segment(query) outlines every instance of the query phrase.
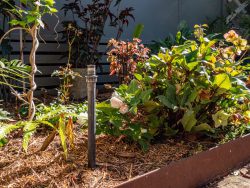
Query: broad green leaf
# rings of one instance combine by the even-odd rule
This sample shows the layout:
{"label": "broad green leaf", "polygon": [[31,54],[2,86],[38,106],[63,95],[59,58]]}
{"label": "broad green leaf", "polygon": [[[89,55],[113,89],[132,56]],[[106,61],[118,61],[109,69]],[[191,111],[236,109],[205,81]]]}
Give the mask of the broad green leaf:
{"label": "broad green leaf", "polygon": [[151,89],[147,89],[149,90],[143,91],[141,92],[140,97],[142,101],[142,103],[144,103],[150,100],[151,95],[153,90]]}
{"label": "broad green leaf", "polygon": [[208,42],[208,43],[203,50],[202,53],[207,53],[207,52],[211,46],[212,47],[215,43],[216,44],[218,40],[216,39],[213,40]]}
{"label": "broad green leaf", "polygon": [[59,119],[58,128],[59,126],[58,131],[60,138],[61,142],[64,152],[66,159],[68,154],[67,148],[66,139],[66,127],[65,123],[66,123],[64,118],[61,116]]}
{"label": "broad green leaf", "polygon": [[12,19],[9,23],[13,26],[15,26],[19,25],[23,27],[27,26],[26,25],[26,22],[25,21],[21,21],[13,19],[13,21]]}
{"label": "broad green leaf", "polygon": [[35,21],[36,19],[36,17],[29,15],[27,15],[27,23],[31,23]]}
{"label": "broad green leaf", "polygon": [[51,13],[57,13],[58,11],[58,10],[54,8],[50,8]]}
{"label": "broad green leaf", "polygon": [[44,0],[45,2],[48,6],[53,7],[55,3],[55,1],[53,0]]}
{"label": "broad green leaf", "polygon": [[184,107],[189,101],[190,103],[189,98],[192,94],[193,92],[193,91],[190,87],[189,85],[186,85],[184,89],[183,94],[182,96],[177,96],[180,97],[181,97],[180,105]]}
{"label": "broad green leaf", "polygon": [[161,103],[169,108],[174,109],[176,106],[176,101],[174,100],[170,101],[172,100],[167,97],[163,95],[161,95],[157,97]]}
{"label": "broad green leaf", "polygon": [[100,111],[108,116],[111,116],[117,113],[118,111],[118,109],[112,108],[110,104],[111,103],[103,102],[102,103],[98,103],[96,106],[96,108],[99,112]]}
{"label": "broad green leaf", "polygon": [[228,90],[232,87],[231,82],[229,76],[225,73],[220,74],[216,75],[213,83],[214,85],[220,88]]}
{"label": "broad green leaf", "polygon": [[192,62],[187,64],[188,67],[191,72],[199,63],[197,60],[196,62]]}
{"label": "broad green leaf", "polygon": [[145,110],[149,113],[160,107],[160,105],[156,102],[151,100],[146,102],[145,101],[144,106]]}
{"label": "broad green leaf", "polygon": [[140,38],[144,28],[144,25],[142,24],[138,24],[135,29],[133,34],[133,38]]}
{"label": "broad green leaf", "polygon": [[143,78],[141,74],[139,74],[135,73],[134,75],[137,80],[141,81]]}
{"label": "broad green leaf", "polygon": [[135,94],[136,92],[137,90],[138,92],[139,87],[138,86],[138,82],[136,80],[132,80],[128,87],[127,92],[131,94]]}
{"label": "broad green leaf", "polygon": [[202,123],[202,124],[195,126],[192,128],[192,131],[195,132],[205,131],[210,132],[214,132],[214,131],[211,126],[206,123]]}
{"label": "broad green leaf", "polygon": [[169,84],[166,90],[166,94],[165,95],[161,95],[157,97],[161,103],[169,108],[173,109],[176,108],[177,104],[176,97],[176,87],[170,84]]}
{"label": "broad green leaf", "polygon": [[193,89],[191,94],[190,94],[188,98],[187,103],[191,103],[195,101],[195,100],[198,95],[198,94],[197,90]]}
{"label": "broad green leaf", "polygon": [[190,132],[195,125],[196,125],[197,121],[195,116],[195,112],[191,110],[187,110],[189,111],[186,111],[182,119],[181,118],[181,122],[185,131]]}

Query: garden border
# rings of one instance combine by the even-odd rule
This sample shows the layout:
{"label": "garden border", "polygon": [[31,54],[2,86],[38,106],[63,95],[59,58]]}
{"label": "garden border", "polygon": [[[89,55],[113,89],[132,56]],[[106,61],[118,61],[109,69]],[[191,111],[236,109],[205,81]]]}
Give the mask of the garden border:
{"label": "garden border", "polygon": [[167,188],[189,188],[198,187],[202,186],[219,176],[225,175],[231,170],[245,164],[250,161],[250,151],[248,147],[250,144],[250,134],[237,139],[210,149],[195,155],[179,161],[171,163],[165,167],[155,170],[143,175],[130,180],[121,184],[116,187],[119,188],[158,188],[162,187]]}

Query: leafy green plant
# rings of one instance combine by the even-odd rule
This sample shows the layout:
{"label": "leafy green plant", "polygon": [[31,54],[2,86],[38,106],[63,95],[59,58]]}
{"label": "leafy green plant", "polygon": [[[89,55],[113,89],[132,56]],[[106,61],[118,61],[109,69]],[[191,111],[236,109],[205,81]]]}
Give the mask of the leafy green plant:
{"label": "leafy green plant", "polygon": [[30,88],[27,94],[27,101],[29,104],[29,112],[28,119],[31,120],[34,118],[36,109],[35,104],[33,100],[34,91],[35,91],[37,87],[35,81],[35,75],[37,71],[36,62],[36,52],[39,46],[38,33],[40,29],[45,27],[43,20],[43,16],[47,14],[53,14],[58,11],[54,8],[55,0],[39,0],[35,1],[31,0],[20,0],[23,6],[19,7],[16,5],[12,5],[8,0],[4,0],[11,8],[8,10],[11,14],[16,15],[16,20],[15,18],[10,21],[10,24],[14,27],[6,32],[1,39],[0,44],[7,35],[13,31],[18,30],[23,30],[29,34],[32,38],[32,47],[29,60],[30,62],[31,70],[29,78],[30,84]]}
{"label": "leafy green plant", "polygon": [[149,45],[148,46],[151,52],[151,54],[158,54],[158,53],[161,49],[162,48],[170,48],[175,45],[180,45],[184,43],[187,40],[191,38],[193,33],[191,29],[188,27],[187,23],[183,21],[179,24],[178,29],[179,30],[175,37],[171,34],[164,39],[165,40],[152,41],[153,43]]}
{"label": "leafy green plant", "polygon": [[149,60],[137,64],[136,71],[134,75],[135,79],[131,81],[129,85],[122,85],[117,88],[111,100],[97,105],[98,113],[98,133],[104,133],[118,136],[123,135],[130,139],[139,142],[144,148],[153,139],[157,137],[168,136],[174,135],[178,132],[206,132],[213,135],[217,132],[232,131],[240,127],[245,127],[249,126],[250,122],[249,114],[250,110],[250,91],[246,86],[248,75],[249,65],[244,65],[245,58],[241,58],[249,48],[246,40],[242,38],[234,31],[230,31],[224,35],[224,40],[213,39],[206,35],[207,25],[196,25],[194,32],[195,40],[187,40],[181,45],[175,45],[170,48],[165,48],[157,55],[153,55]]}
{"label": "leafy green plant", "polygon": [[[68,102],[70,98],[70,88],[73,86],[72,81],[73,80],[77,77],[81,77],[82,76],[78,73],[73,71],[71,67],[72,67],[71,61],[72,53],[72,47],[76,39],[76,36],[79,35],[77,30],[73,27],[68,27],[67,30],[67,41],[69,50],[68,51],[68,61],[66,67],[60,67],[60,69],[53,72],[51,76],[55,76],[60,78],[61,81],[60,86],[58,92],[58,101],[64,104]],[[71,34],[74,33],[73,35]]]}
{"label": "leafy green plant", "polygon": [[81,75],[79,73],[75,72],[71,69],[71,64],[67,64],[67,66],[65,67],[60,67],[60,69],[53,72],[51,76],[54,76],[59,77],[60,81],[61,80],[60,86],[58,90],[58,101],[64,104],[68,103],[70,98],[70,89],[73,85],[72,84],[72,80],[76,78],[74,77],[81,77]]}
{"label": "leafy green plant", "polygon": [[74,119],[77,119],[81,112],[85,112],[81,110],[86,110],[86,105],[64,105],[53,103],[48,106],[41,104],[37,106],[36,118],[32,121],[20,121],[16,123],[11,124],[6,122],[0,124],[0,141],[6,141],[8,135],[12,132],[19,129],[23,129],[23,149],[27,152],[29,142],[32,135],[36,132],[37,128],[43,126],[47,126],[51,128],[51,132],[45,140],[43,144],[39,150],[45,150],[48,146],[54,139],[57,134],[59,135],[61,142],[62,147],[64,151],[66,158],[68,154],[68,144],[71,148],[74,147],[74,130],[73,128],[74,124]]}
{"label": "leafy green plant", "polygon": [[210,28],[208,33],[215,33],[215,32],[219,33],[223,33],[228,30],[233,29],[237,29],[240,34],[245,38],[249,39],[250,35],[250,14],[249,16],[250,10],[250,1],[248,0],[241,1],[237,0],[228,1],[226,5],[227,14],[225,16],[216,18],[208,23]]}

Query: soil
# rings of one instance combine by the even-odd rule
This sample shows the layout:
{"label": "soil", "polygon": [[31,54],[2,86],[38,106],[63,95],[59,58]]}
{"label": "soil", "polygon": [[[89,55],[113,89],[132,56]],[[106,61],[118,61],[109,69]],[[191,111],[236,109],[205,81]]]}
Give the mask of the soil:
{"label": "soil", "polygon": [[176,161],[189,156],[206,149],[215,146],[210,141],[198,142],[189,140],[167,139],[162,143],[152,144],[149,148],[147,152],[142,151],[136,144],[127,143],[126,141],[108,136],[99,136],[97,139],[97,168],[92,170],[87,167],[87,136],[86,132],[78,130],[75,139],[75,145],[74,149],[69,150],[69,154],[67,159],[65,159],[58,135],[45,152],[38,151],[46,137],[49,133],[43,133],[41,131],[32,137],[29,148],[27,153],[23,152],[21,148],[22,141],[21,134],[17,133],[12,137],[6,146],[0,149],[0,187],[6,187],[10,188],[17,187],[67,187],[99,187],[103,188],[108,187],[113,187],[134,177],[164,166],[172,161]]}

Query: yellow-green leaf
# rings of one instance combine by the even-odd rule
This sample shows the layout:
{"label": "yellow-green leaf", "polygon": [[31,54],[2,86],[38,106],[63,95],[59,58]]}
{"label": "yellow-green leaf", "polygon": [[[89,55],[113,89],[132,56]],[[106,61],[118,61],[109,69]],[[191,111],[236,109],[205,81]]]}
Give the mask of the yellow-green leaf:
{"label": "yellow-green leaf", "polygon": [[67,157],[67,151],[66,136],[66,131],[65,120],[62,114],[59,119],[59,125],[58,123],[59,128],[58,126],[58,131],[60,138],[61,142],[64,152],[66,159]]}
{"label": "yellow-green leaf", "polygon": [[229,77],[226,73],[221,73],[223,74],[219,74],[215,76],[214,82],[213,84],[218,87],[224,89],[228,90],[231,89],[232,85]]}
{"label": "yellow-green leaf", "polygon": [[181,122],[183,126],[185,131],[190,132],[194,126],[195,126],[197,122],[194,111],[190,110],[188,110],[184,115],[182,119],[181,118]]}
{"label": "yellow-green leaf", "polygon": [[206,123],[201,123],[203,124],[200,124],[196,126],[195,125],[192,129],[192,131],[197,132],[203,131],[214,132],[214,131],[211,126]]}

